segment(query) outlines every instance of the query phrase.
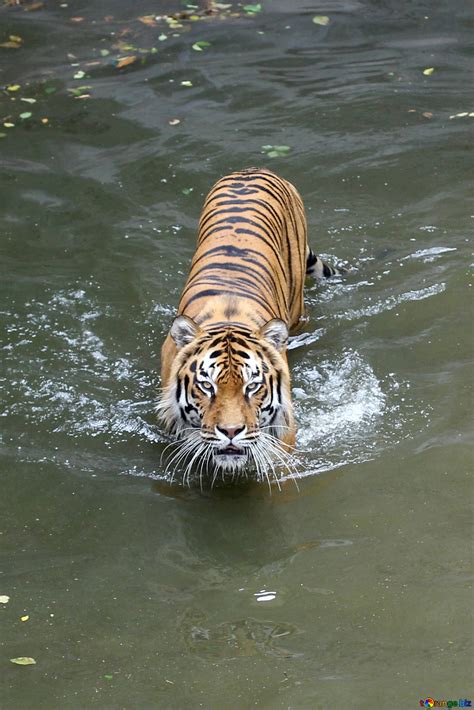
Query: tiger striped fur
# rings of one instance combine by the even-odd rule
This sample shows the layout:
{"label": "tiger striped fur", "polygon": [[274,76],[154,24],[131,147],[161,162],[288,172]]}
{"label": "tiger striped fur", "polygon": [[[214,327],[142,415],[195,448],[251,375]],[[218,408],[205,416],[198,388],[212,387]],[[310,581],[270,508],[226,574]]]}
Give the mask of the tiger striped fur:
{"label": "tiger striped fur", "polygon": [[181,436],[182,447],[175,456],[176,461],[187,459],[213,470],[240,470],[254,463],[261,477],[273,459],[283,461],[295,443],[295,425],[290,389],[290,376],[286,353],[288,333],[297,329],[304,317],[304,276],[328,277],[341,272],[326,264],[308,248],[305,212],[301,198],[294,186],[268,170],[251,168],[219,179],[207,196],[200,219],[198,239],[188,278],[181,296],[176,317],[162,348],[162,378],[163,392],[158,409],[167,429]]}

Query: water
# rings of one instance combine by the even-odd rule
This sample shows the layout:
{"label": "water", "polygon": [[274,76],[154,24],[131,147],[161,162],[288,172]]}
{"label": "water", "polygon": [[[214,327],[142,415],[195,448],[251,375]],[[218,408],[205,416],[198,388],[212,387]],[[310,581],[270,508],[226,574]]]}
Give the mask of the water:
{"label": "water", "polygon": [[[338,708],[417,707],[421,698],[472,698],[470,524],[472,310],[470,306],[472,130],[471,102],[473,8],[461,3],[292,2],[264,0],[261,11],[247,16],[237,4],[215,17],[151,26],[136,18],[181,9],[179,2],[50,2],[30,12],[25,5],[2,8],[2,43],[11,35],[21,37],[19,48],[2,48],[3,84],[21,88],[2,92],[2,127],[1,314],[3,341],[1,548],[0,593],[11,597],[1,610],[2,709],[164,708]],[[251,484],[200,491],[166,483],[159,457],[168,441],[154,419],[161,343],[171,322],[193,249],[200,205],[218,176],[248,165],[267,165],[295,183],[305,200],[312,244],[324,257],[353,267],[348,277],[308,287],[309,326],[291,342],[290,358],[298,423],[299,492],[290,480],[280,492]],[[263,145],[290,145],[285,157],[267,158]],[[20,669],[9,658],[34,656],[37,665]],[[137,56],[128,67],[116,68],[116,57]],[[326,27],[312,23],[313,15],[329,16]],[[200,52],[191,48],[198,40],[212,43]]]}

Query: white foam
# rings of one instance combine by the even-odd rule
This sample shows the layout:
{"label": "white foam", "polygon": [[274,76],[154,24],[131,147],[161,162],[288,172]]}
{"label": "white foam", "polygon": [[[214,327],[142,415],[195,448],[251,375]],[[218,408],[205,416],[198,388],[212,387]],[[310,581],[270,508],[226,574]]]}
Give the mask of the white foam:
{"label": "white foam", "polygon": [[397,296],[389,296],[384,300],[361,309],[349,309],[339,314],[335,313],[333,317],[344,320],[354,320],[365,317],[377,315],[383,312],[392,310],[397,307],[403,302],[416,301],[422,300],[439,294],[445,291],[446,287],[446,283],[442,282],[422,289],[408,291]]}
{"label": "white foam", "polygon": [[401,260],[404,261],[408,259],[422,259],[426,262],[432,261],[444,254],[448,252],[457,251],[457,248],[453,247],[431,247],[433,248],[421,249],[413,253],[408,255]]}

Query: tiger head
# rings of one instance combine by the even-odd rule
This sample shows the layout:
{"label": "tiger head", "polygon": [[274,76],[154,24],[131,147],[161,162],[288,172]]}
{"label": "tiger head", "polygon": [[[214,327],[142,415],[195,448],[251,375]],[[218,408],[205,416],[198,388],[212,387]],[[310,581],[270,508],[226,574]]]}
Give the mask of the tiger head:
{"label": "tiger head", "polygon": [[174,320],[170,333],[178,351],[172,367],[170,378],[157,408],[169,431],[176,433],[183,441],[188,454],[197,462],[204,459],[206,464],[218,469],[237,470],[252,462],[259,470],[270,458],[272,452],[283,451],[281,441],[293,425],[289,372],[285,354],[288,332],[285,322],[274,318],[256,332],[236,325],[202,330],[192,319],[181,315]]}

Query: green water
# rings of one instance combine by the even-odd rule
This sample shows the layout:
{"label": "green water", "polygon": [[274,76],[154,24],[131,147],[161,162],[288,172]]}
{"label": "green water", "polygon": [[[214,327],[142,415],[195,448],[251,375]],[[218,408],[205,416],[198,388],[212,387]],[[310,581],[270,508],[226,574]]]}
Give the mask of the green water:
{"label": "green water", "polygon": [[[234,15],[151,26],[135,18],[183,8],[178,2],[73,1],[46,3],[31,13],[21,6],[0,9],[1,42],[20,36],[19,48],[0,48],[2,86],[1,103],[2,126],[1,227],[2,426],[0,520],[0,594],[11,597],[0,609],[0,708],[8,710],[256,708],[292,710],[416,708],[421,698],[472,699],[471,541],[472,319],[469,243],[473,220],[471,148],[474,122],[472,102],[472,7],[462,2],[295,1],[265,0],[252,16],[233,4]],[[290,356],[299,429],[299,493],[292,484],[270,494],[265,486],[238,485],[201,491],[167,483],[160,459],[166,440],[154,418],[161,343],[171,322],[193,249],[200,207],[211,184],[224,173],[250,165],[266,165],[295,183],[305,200],[313,248],[329,259],[355,267],[347,279],[308,287],[310,325],[293,343]],[[285,157],[267,158],[263,145],[289,145]],[[9,658],[34,656],[37,665],[19,668]],[[117,69],[116,57],[137,56],[130,66]],[[328,16],[329,25],[313,24],[314,15]],[[201,52],[191,49],[197,41],[211,42]]]}

